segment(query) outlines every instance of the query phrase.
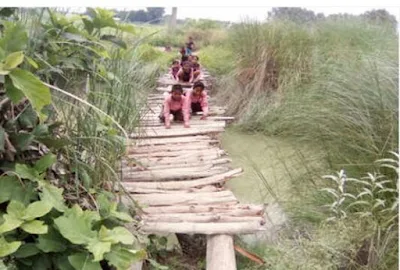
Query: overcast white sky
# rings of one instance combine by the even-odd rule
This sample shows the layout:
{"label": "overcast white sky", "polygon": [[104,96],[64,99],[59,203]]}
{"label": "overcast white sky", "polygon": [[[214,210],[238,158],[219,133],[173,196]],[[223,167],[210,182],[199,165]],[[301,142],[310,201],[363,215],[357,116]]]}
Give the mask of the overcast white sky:
{"label": "overcast white sky", "polygon": [[301,2],[292,0],[217,0],[117,0],[70,0],[66,1],[58,0],[37,0],[33,1],[27,0],[1,0],[1,6],[8,6],[53,7],[68,6],[74,9],[86,9],[83,7],[106,7],[122,9],[122,8],[135,9],[142,9],[146,7],[166,7],[166,13],[170,15],[172,6],[178,7],[178,19],[191,18],[205,18],[237,22],[246,17],[262,20],[266,18],[268,12],[274,7],[296,7],[300,6],[312,10],[317,13],[321,12],[327,15],[334,13],[342,13],[361,14],[368,10],[385,8],[390,13],[396,16],[397,20],[400,21],[400,6],[393,6],[394,0],[323,0],[302,0]]}
{"label": "overcast white sky", "polygon": [[[256,19],[260,20],[264,20],[267,16],[268,11],[271,11],[272,7],[265,6],[255,7],[185,7],[178,7],[178,11],[177,15],[178,19],[191,18],[196,19],[200,18],[215,19],[225,21],[232,21],[236,22],[247,16]],[[371,7],[308,7],[304,6],[304,7],[317,13],[321,12],[327,15],[335,13],[342,13],[361,14],[367,11],[375,8]],[[400,8],[396,7],[395,8],[381,7],[377,6],[375,9],[386,9],[390,13],[396,16],[396,17],[399,22],[400,14]],[[166,13],[170,14],[172,9],[171,7],[166,8]]]}

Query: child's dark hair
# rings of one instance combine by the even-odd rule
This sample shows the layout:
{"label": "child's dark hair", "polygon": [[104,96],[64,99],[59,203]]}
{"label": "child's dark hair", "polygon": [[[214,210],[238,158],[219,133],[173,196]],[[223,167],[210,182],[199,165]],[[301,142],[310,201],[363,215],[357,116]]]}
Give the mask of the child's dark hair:
{"label": "child's dark hair", "polygon": [[205,89],[205,85],[202,83],[204,82],[198,81],[194,83],[193,88],[194,89],[198,87],[200,87],[203,91]]}
{"label": "child's dark hair", "polygon": [[179,64],[179,61],[177,60],[173,60],[172,65],[177,64]]}
{"label": "child's dark hair", "polygon": [[176,84],[172,86],[171,93],[174,92],[179,92],[183,93],[183,89],[181,84]]}
{"label": "child's dark hair", "polygon": [[183,65],[187,60],[188,62],[188,56],[186,55],[182,57],[181,60],[181,64],[183,67]]}
{"label": "child's dark hair", "polygon": [[193,55],[193,58],[196,58],[197,61],[199,61],[199,56],[195,55]]}
{"label": "child's dark hair", "polygon": [[192,67],[192,63],[189,61],[186,61],[182,62],[182,67],[186,66],[184,65],[190,65],[188,66]]}

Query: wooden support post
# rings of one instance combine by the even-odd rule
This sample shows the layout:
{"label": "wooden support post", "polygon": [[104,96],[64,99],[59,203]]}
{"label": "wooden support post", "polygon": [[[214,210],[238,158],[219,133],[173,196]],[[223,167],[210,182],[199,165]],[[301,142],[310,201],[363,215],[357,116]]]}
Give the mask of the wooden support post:
{"label": "wooden support post", "polygon": [[207,236],[207,244],[206,267],[207,270],[237,270],[234,248],[233,243],[233,237],[230,235],[217,234],[219,235],[211,235]]}

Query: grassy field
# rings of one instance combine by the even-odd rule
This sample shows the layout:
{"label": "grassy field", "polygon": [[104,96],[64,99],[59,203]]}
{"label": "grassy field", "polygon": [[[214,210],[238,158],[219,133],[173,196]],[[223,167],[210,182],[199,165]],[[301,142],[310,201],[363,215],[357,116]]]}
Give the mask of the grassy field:
{"label": "grassy field", "polygon": [[207,30],[195,25],[178,29],[174,38],[158,35],[148,43],[158,46],[169,44],[180,45],[188,35],[194,36],[201,49],[196,52],[200,57],[200,61],[216,78],[215,95],[228,106],[228,113],[237,117],[236,125],[223,135],[223,146],[232,157],[234,165],[246,169],[242,176],[230,180],[228,184],[242,202],[268,203],[272,220],[277,222],[271,234],[238,238],[237,242],[264,257],[268,264],[259,268],[238,255],[239,269],[395,269],[398,265],[398,198],[398,174],[396,170],[398,157],[389,152],[398,152],[398,34],[389,24],[375,23],[359,18],[322,20],[306,25],[277,20],[267,23],[247,21],[227,29],[220,25]]}
{"label": "grassy field", "polygon": [[[242,176],[231,180],[229,184],[239,198],[256,202],[278,202],[288,221],[278,234],[275,243],[265,240],[248,242],[249,247],[260,252],[269,264],[268,269],[337,269],[344,266],[350,269],[395,269],[398,264],[397,250],[398,206],[397,191],[398,175],[395,170],[383,168],[378,160],[385,158],[395,166],[398,158],[388,152],[398,152],[398,35],[389,25],[371,23],[361,19],[333,20],[324,20],[311,25],[294,24],[288,21],[273,21],[269,23],[245,22],[229,30],[225,43],[203,48],[199,52],[204,62],[218,77],[215,94],[228,106],[229,113],[238,118],[236,130],[228,132],[224,137],[224,145],[237,165],[243,166],[247,172]],[[243,263],[240,269],[253,269],[251,265]],[[323,175],[331,175],[329,179]]]}

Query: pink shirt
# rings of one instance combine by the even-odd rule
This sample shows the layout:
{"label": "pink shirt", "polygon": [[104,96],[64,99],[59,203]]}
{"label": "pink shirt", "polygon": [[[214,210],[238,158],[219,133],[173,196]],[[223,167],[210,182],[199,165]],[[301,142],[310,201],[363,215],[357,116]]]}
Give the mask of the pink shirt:
{"label": "pink shirt", "polygon": [[208,114],[208,100],[207,93],[204,91],[203,90],[200,96],[194,96],[193,94],[193,90],[189,90],[188,92],[187,90],[186,96],[188,99],[189,100],[189,104],[193,103],[197,103],[199,102],[203,111],[203,115],[207,116]]}
{"label": "pink shirt", "polygon": [[184,123],[187,124],[189,123],[189,113],[190,115],[189,108],[189,103],[190,105],[188,98],[183,95],[182,96],[180,101],[176,101],[172,99],[171,94],[170,94],[165,98],[164,103],[164,110],[165,124],[168,125],[170,124],[170,120],[169,115],[170,117],[170,111],[176,111],[182,109],[182,111],[184,118]]}
{"label": "pink shirt", "polygon": [[170,70],[170,74],[174,77],[172,78],[177,79],[177,75],[180,69],[179,65],[178,67],[171,67]]}

